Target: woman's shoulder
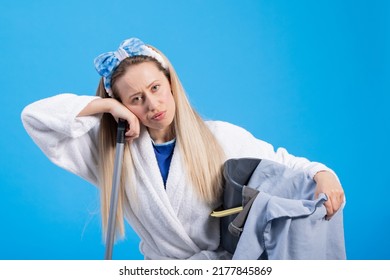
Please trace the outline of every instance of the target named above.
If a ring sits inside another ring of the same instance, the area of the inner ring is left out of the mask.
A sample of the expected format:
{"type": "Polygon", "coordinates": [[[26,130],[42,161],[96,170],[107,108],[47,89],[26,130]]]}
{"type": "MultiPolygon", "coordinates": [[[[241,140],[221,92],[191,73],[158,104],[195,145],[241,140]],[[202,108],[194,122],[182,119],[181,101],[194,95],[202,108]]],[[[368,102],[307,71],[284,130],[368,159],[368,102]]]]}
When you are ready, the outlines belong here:
{"type": "Polygon", "coordinates": [[[225,121],[215,120],[206,121],[206,123],[209,128],[212,132],[213,134],[232,135],[238,136],[243,135],[250,135],[250,133],[245,129],[239,126],[225,121]]]}
{"type": "Polygon", "coordinates": [[[251,146],[252,138],[249,133],[243,128],[231,123],[223,121],[206,121],[206,123],[213,134],[221,146],[224,151],[227,158],[239,157],[242,155],[248,154],[242,151],[249,146],[251,146]]]}
{"type": "Polygon", "coordinates": [[[224,150],[228,158],[239,157],[257,157],[259,158],[268,155],[269,151],[273,150],[271,145],[261,140],[257,139],[254,135],[244,128],[234,124],[228,122],[220,121],[206,121],[207,125],[219,142],[224,150]]]}
{"type": "Polygon", "coordinates": [[[234,124],[228,122],[222,121],[206,121],[206,123],[213,134],[223,146],[228,146],[247,145],[251,146],[256,140],[254,136],[250,132],[244,128],[234,124]]]}

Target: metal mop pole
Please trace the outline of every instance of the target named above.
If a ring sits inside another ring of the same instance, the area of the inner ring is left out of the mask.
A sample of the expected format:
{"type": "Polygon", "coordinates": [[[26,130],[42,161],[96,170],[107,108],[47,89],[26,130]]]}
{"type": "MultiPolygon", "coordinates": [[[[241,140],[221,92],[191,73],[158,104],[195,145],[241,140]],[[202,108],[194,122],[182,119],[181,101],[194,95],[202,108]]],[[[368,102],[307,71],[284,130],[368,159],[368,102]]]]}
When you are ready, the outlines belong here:
{"type": "Polygon", "coordinates": [[[113,245],[115,237],[116,218],[118,199],[119,190],[120,182],[122,167],[123,157],[125,138],[125,133],[127,122],[120,119],[118,122],[117,135],[116,148],[116,152],[114,166],[113,179],[110,203],[107,234],[106,239],[106,243],[105,260],[112,260],[113,245]]]}

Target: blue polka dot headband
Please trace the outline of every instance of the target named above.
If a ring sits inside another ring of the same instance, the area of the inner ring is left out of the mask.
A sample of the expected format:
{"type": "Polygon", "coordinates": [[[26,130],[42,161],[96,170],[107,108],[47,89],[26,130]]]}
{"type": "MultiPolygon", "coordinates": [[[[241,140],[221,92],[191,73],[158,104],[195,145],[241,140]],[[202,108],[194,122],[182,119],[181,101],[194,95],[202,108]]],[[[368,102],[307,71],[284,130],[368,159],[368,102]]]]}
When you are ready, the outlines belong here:
{"type": "Polygon", "coordinates": [[[137,38],[131,38],[123,41],[120,45],[117,51],[109,52],[104,53],[95,58],[94,63],[96,69],[99,75],[103,77],[104,86],[109,96],[113,98],[113,94],[111,86],[111,78],[113,73],[120,63],[123,60],[128,57],[132,57],[141,55],[148,56],[154,58],[166,69],[168,68],[166,63],[161,55],[151,48],[146,45],[140,40],[137,38]]]}

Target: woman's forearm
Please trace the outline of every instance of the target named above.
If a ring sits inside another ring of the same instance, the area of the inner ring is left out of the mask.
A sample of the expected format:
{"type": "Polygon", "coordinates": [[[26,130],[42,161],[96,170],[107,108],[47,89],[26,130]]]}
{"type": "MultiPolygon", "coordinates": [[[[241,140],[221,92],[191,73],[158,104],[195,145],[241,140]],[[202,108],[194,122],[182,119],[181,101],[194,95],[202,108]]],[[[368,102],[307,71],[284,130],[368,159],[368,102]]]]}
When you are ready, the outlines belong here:
{"type": "Polygon", "coordinates": [[[126,107],[121,103],[115,99],[111,98],[97,98],[92,101],[85,106],[79,113],[76,117],[81,117],[88,116],[105,113],[110,113],[116,120],[121,119],[127,121],[128,125],[125,135],[127,141],[130,141],[138,137],[140,130],[140,124],[138,118],[126,107]]]}
{"type": "Polygon", "coordinates": [[[94,100],[87,104],[87,106],[82,109],[77,116],[79,116],[77,117],[96,115],[95,114],[107,113],[111,112],[113,106],[115,106],[115,103],[120,103],[114,99],[108,98],[97,98],[99,99],[94,99],[94,100]]]}

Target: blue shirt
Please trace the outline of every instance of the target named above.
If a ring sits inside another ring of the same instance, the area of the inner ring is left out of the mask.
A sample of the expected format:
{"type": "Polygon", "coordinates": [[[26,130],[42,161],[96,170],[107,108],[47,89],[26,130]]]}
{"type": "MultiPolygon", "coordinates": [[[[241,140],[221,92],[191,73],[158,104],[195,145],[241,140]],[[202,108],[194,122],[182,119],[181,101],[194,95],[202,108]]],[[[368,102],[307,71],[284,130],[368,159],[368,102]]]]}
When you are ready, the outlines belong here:
{"type": "Polygon", "coordinates": [[[153,142],[153,146],[160,172],[163,179],[164,185],[165,187],[167,179],[170,165],[173,154],[173,152],[175,145],[175,139],[165,143],[159,144],[157,144],[153,142]]]}

